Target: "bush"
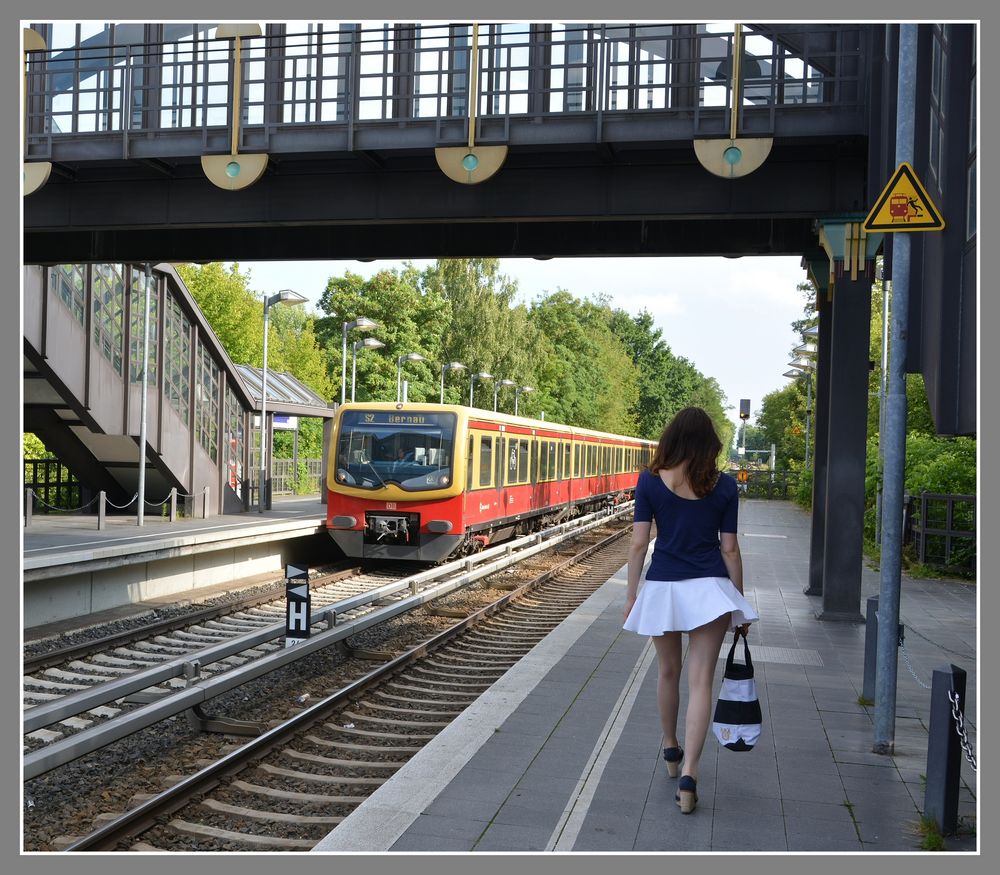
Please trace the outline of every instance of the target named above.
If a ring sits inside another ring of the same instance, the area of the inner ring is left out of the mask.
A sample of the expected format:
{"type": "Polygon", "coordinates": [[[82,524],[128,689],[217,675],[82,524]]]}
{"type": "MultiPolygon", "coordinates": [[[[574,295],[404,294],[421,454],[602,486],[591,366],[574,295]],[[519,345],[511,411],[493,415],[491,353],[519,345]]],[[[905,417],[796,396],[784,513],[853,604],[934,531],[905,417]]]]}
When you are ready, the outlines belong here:
{"type": "MultiPolygon", "coordinates": [[[[976,495],[976,439],[966,437],[949,438],[920,433],[907,434],[904,479],[904,492],[916,498],[922,492],[941,494],[976,495]]],[[[864,535],[871,552],[877,555],[878,551],[874,544],[876,524],[876,495],[881,483],[878,454],[878,438],[874,436],[868,440],[866,455],[866,508],[864,518],[864,535]]],[[[975,568],[976,542],[954,544],[951,559],[952,571],[959,565],[975,568]]],[[[972,510],[963,505],[956,505],[956,514],[953,524],[956,529],[973,530],[972,510]]],[[[912,559],[912,551],[908,550],[905,558],[912,559]]]]}

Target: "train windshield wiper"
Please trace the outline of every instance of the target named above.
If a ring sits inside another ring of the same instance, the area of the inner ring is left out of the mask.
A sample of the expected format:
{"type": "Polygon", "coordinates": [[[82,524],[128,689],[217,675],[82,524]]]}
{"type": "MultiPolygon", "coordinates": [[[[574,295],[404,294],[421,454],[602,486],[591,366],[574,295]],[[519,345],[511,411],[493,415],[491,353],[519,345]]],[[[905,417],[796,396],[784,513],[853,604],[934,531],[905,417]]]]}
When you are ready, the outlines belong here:
{"type": "Polygon", "coordinates": [[[381,487],[387,488],[387,484],[381,477],[377,471],[374,467],[369,459],[365,458],[364,463],[368,465],[379,481],[381,487]]]}

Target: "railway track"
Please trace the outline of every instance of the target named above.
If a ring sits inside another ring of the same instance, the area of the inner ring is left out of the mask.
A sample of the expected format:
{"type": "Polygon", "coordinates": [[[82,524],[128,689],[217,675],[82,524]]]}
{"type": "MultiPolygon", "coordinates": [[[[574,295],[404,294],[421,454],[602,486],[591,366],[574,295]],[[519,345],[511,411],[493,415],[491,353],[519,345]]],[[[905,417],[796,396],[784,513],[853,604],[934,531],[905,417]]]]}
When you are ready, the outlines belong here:
{"type": "Polygon", "coordinates": [[[307,851],[390,777],[578,606],[624,562],[627,527],[620,527],[534,579],[520,584],[499,599],[252,740],[235,747],[190,777],[167,776],[168,789],[158,794],[140,794],[131,799],[129,812],[102,812],[91,835],[58,843],[65,850],[262,851],[307,851]]]}
{"type": "MultiPolygon", "coordinates": [[[[139,675],[143,671],[180,659],[200,661],[202,674],[209,676],[230,670],[281,648],[282,641],[264,641],[212,663],[202,656],[207,649],[284,623],[285,597],[283,586],[279,593],[251,596],[138,628],[26,658],[23,665],[22,692],[26,726],[31,726],[38,708],[52,709],[76,694],[139,675]]],[[[86,708],[24,734],[24,751],[34,752],[128,713],[132,708],[152,701],[186,685],[183,677],[170,677],[91,708],[86,708]]],[[[375,590],[401,577],[398,567],[365,573],[356,567],[318,576],[309,582],[313,607],[320,609],[375,590]]],[[[373,608],[369,605],[361,605],[343,613],[344,619],[355,619],[373,608]]]]}

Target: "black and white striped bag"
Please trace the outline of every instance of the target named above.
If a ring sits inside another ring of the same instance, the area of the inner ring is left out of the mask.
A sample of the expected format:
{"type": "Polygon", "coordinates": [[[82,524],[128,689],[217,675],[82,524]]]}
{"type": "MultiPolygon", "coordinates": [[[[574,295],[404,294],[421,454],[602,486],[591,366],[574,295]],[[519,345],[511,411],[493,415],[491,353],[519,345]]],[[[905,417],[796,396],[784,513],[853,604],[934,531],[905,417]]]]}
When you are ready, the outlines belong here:
{"type": "Polygon", "coordinates": [[[734,664],[735,649],[741,633],[737,628],[726,662],[724,677],[713,719],[713,731],[722,746],[734,751],[750,751],[760,736],[762,717],[755,685],[753,666],[745,633],[743,635],[745,665],[734,664]]]}

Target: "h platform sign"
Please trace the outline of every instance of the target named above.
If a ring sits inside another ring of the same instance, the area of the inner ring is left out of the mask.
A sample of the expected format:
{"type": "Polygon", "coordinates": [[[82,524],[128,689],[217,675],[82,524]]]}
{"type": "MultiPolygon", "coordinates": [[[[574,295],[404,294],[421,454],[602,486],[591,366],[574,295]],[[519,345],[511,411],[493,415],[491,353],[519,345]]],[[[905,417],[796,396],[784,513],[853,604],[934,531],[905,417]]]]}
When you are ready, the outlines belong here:
{"type": "Polygon", "coordinates": [[[287,565],[285,570],[286,584],[286,619],[285,648],[290,647],[308,639],[310,634],[310,617],[311,613],[310,594],[308,579],[308,569],[287,565]]]}

